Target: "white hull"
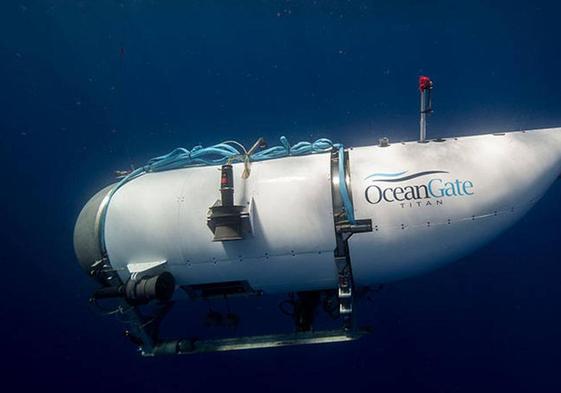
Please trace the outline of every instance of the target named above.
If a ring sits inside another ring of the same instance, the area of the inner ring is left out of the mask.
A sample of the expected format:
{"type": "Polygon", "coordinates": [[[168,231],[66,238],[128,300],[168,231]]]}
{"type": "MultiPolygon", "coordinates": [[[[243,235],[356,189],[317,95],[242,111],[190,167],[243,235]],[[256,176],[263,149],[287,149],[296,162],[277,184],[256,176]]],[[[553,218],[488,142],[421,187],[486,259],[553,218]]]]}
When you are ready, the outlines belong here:
{"type": "MultiPolygon", "coordinates": [[[[329,153],[251,163],[251,177],[246,180],[241,179],[243,164],[234,164],[235,204],[249,205],[253,232],[247,239],[229,242],[215,242],[206,222],[208,209],[219,197],[219,167],[198,167],[146,174],[126,184],[115,193],[108,207],[105,225],[105,241],[108,258],[125,282],[130,275],[130,265],[166,261],[165,268],[173,274],[178,285],[187,285],[233,281],[247,281],[254,289],[272,292],[337,288],[334,255],[335,239],[329,153]]],[[[499,234],[521,217],[544,193],[561,172],[561,128],[494,135],[471,136],[424,144],[413,142],[393,144],[387,147],[362,147],[349,150],[350,187],[356,219],[372,219],[373,232],[354,234],[349,242],[355,285],[361,286],[401,279],[433,269],[467,254],[499,234]]]]}

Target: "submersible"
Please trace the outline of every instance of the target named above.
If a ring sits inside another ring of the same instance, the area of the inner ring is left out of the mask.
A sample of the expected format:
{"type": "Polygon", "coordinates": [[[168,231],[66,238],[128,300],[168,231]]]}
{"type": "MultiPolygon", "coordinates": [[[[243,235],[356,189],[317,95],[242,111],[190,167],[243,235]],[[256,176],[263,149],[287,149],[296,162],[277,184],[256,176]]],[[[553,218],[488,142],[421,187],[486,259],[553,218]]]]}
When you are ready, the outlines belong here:
{"type": "Polygon", "coordinates": [[[430,79],[421,77],[421,131],[419,141],[392,143],[382,139],[378,145],[348,148],[324,140],[290,146],[284,138],[282,145],[264,150],[262,139],[248,151],[234,143],[224,143],[207,149],[179,150],[158,158],[97,193],[84,207],[75,226],[74,245],[81,267],[102,285],[92,296],[92,303],[111,298],[120,300],[119,312],[128,315],[129,334],[145,355],[177,354],[353,340],[365,332],[356,327],[353,303],[362,289],[429,271],[468,254],[500,234],[525,214],[542,196],[561,173],[561,128],[521,131],[432,140],[426,138],[426,116],[430,110],[430,79]],[[175,290],[183,290],[193,299],[290,293],[296,333],[215,340],[164,339],[159,336],[157,326],[169,308],[175,290]],[[315,310],[321,303],[337,305],[329,312],[342,318],[341,330],[320,331],[313,328],[315,310]],[[145,316],[142,306],[155,303],[157,315],[145,316]]]}

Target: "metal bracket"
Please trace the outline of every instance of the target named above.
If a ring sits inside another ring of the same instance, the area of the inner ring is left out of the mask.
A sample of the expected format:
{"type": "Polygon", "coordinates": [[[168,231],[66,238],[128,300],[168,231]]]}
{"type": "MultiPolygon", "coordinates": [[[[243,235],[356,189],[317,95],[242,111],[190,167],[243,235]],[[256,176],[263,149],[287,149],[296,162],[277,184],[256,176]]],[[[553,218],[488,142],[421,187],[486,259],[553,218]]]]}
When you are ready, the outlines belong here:
{"type": "Polygon", "coordinates": [[[338,277],[338,291],[337,293],[339,301],[339,313],[344,317],[351,314],[353,310],[353,289],[354,285],[349,258],[346,255],[341,257],[336,257],[335,259],[338,277]]]}
{"type": "MultiPolygon", "coordinates": [[[[343,319],[343,328],[347,331],[353,329],[354,282],[353,278],[351,260],[348,242],[349,238],[355,233],[368,232],[372,232],[372,223],[370,219],[362,220],[355,220],[355,224],[351,224],[348,220],[340,194],[339,187],[339,154],[334,150],[331,160],[332,196],[333,203],[335,234],[336,238],[336,247],[334,253],[337,276],[338,289],[337,292],[339,303],[339,313],[343,319]]],[[[350,185],[350,178],[347,171],[348,165],[348,154],[346,151],[344,155],[345,163],[344,167],[346,172],[344,177],[351,201],[352,197],[350,185]]]]}
{"type": "Polygon", "coordinates": [[[162,261],[157,261],[141,263],[133,263],[127,264],[127,268],[132,277],[129,277],[133,280],[139,279],[149,274],[155,274],[163,272],[164,268],[167,263],[167,260],[160,260],[162,261]]]}

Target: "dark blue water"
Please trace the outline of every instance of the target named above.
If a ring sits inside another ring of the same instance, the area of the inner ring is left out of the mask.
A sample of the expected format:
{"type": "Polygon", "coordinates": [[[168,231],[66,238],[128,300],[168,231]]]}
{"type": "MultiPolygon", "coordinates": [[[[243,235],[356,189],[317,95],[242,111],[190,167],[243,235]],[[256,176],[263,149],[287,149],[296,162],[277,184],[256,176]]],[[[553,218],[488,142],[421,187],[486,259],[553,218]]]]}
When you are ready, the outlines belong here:
{"type": "MultiPolygon", "coordinates": [[[[272,141],[285,134],[292,142],[327,137],[350,146],[374,143],[383,135],[395,140],[414,139],[417,133],[418,75],[426,73],[435,80],[434,113],[430,120],[429,135],[435,137],[561,125],[561,42],[560,7],[548,3],[502,4],[427,2],[307,2],[3,1],[0,6],[0,122],[2,275],[0,279],[2,389],[9,386],[79,392],[122,391],[190,392],[203,391],[411,391],[420,392],[559,391],[561,278],[561,181],[554,185],[543,200],[521,222],[487,247],[449,267],[420,277],[389,285],[361,310],[363,318],[375,326],[373,335],[352,344],[144,360],[136,354],[116,321],[95,315],[86,303],[95,285],[79,268],[72,251],[72,227],[82,205],[99,188],[112,181],[112,171],[139,164],[176,146],[207,145],[234,138],[248,145],[261,135],[272,141]]],[[[287,324],[279,314],[255,310],[275,304],[265,300],[261,306],[249,303],[242,324],[267,328],[287,324]]],[[[184,311],[186,319],[201,319],[184,311]]]]}

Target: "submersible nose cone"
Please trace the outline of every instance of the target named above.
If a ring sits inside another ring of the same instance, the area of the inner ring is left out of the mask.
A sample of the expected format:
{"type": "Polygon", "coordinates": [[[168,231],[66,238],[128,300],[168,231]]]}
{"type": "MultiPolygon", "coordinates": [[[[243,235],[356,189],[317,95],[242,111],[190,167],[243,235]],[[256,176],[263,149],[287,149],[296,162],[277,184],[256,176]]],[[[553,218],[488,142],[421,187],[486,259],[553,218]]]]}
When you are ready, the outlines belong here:
{"type": "Polygon", "coordinates": [[[91,270],[92,265],[103,257],[99,235],[100,216],[100,212],[106,202],[106,197],[114,185],[110,185],[97,193],[88,201],[81,211],[77,219],[74,230],[73,239],[75,253],[81,267],[89,274],[91,270]]]}

